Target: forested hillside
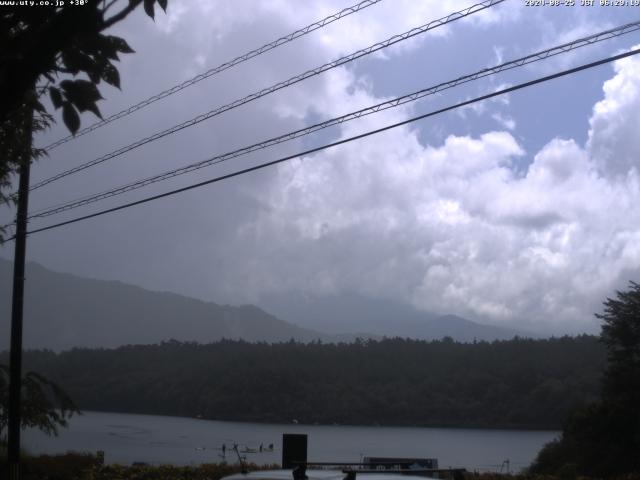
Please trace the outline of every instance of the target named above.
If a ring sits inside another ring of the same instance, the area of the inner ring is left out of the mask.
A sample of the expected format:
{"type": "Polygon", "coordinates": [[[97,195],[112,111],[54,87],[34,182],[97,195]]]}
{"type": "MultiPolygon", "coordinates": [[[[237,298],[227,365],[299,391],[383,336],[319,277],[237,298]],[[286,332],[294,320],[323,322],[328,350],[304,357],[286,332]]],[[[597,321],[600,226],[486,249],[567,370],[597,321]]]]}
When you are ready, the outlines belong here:
{"type": "Polygon", "coordinates": [[[301,343],[257,344],[234,341],[225,341],[204,345],[192,343],[166,342],[159,345],[129,346],[113,349],[76,349],[57,354],[50,351],[32,351],[25,354],[26,367],[48,376],[65,388],[81,409],[138,413],[178,415],[242,421],[319,423],[530,428],[558,428],[572,408],[596,397],[605,358],[604,349],[594,336],[540,340],[518,339],[488,343],[456,343],[449,339],[431,342],[397,339],[339,344],[301,343]]]}

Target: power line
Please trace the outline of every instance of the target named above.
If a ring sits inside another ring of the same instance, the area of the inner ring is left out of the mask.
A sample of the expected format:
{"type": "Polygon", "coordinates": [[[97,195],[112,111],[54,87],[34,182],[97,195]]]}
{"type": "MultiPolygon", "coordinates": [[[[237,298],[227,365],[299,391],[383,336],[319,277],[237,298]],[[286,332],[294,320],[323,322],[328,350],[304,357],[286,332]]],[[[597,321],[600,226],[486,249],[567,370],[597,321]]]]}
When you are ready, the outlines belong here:
{"type": "Polygon", "coordinates": [[[99,164],[166,136],[172,134],[257,99],[349,62],[415,36],[468,16],[501,3],[506,0],[487,0],[465,9],[458,11],[419,27],[414,28],[406,32],[392,37],[388,39],[303,73],[242,98],[198,116],[175,126],[147,137],[95,159],[41,181],[32,186],[32,191],[57,180],[99,164]]]}
{"type": "Polygon", "coordinates": [[[415,101],[425,97],[474,80],[536,62],[559,54],[636,31],[640,29],[640,20],[585,37],[513,60],[427,88],[353,112],[248,146],[229,152],[212,157],[208,159],[143,179],[96,194],[56,205],[33,213],[28,218],[42,218],[73,209],[147,186],[162,181],[232,159],[316,132],[323,129],[404,104],[415,101]]]}
{"type": "MultiPolygon", "coordinates": [[[[426,118],[498,96],[558,78],[576,73],[591,68],[640,53],[640,48],[630,51],[549,75],[506,88],[415,117],[344,139],[271,161],[184,187],[97,212],[29,231],[27,234],[31,234],[45,231],[132,207],[214,183],[268,167],[296,158],[314,153],[373,135],[426,118]]],[[[13,237],[8,240],[16,239],[13,237]]]]}
{"type": "Polygon", "coordinates": [[[68,135],[44,147],[45,150],[51,150],[69,141],[84,135],[118,119],[125,117],[154,103],[193,85],[205,79],[274,49],[321,28],[354,13],[358,12],[383,0],[366,0],[344,9],[287,35],[279,38],[262,46],[199,74],[192,78],[159,93],[78,131],[75,135],[68,135]]]}

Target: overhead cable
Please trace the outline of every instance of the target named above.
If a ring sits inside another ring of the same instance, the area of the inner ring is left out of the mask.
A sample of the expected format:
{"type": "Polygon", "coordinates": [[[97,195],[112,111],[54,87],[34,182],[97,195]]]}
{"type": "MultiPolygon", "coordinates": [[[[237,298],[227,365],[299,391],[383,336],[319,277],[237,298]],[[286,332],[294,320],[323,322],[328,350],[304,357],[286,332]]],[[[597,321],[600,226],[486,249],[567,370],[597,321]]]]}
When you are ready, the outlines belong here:
{"type": "Polygon", "coordinates": [[[123,147],[90,161],[65,171],[34,184],[30,190],[34,190],[65,177],[76,173],[121,155],[149,143],[187,128],[272,93],[327,71],[405,40],[481,11],[501,3],[506,0],[487,0],[465,9],[458,11],[419,27],[414,28],[406,32],[392,37],[388,39],[303,73],[237,100],[162,131],[123,147]]]}
{"type": "Polygon", "coordinates": [[[366,0],[353,5],[293,32],[226,62],[197,75],[181,83],[148,98],[80,130],[73,135],[66,136],[44,147],[45,150],[51,150],[71,140],[77,138],[133,113],[195,84],[201,81],[267,52],[321,28],[345,17],[378,3],[383,0],[366,0]]]}
{"type": "Polygon", "coordinates": [[[478,79],[539,61],[589,45],[636,31],[640,29],[640,20],[639,20],[544,50],[488,68],[433,86],[340,116],[245,147],[212,157],[202,161],[168,171],[95,194],[54,206],[32,213],[29,218],[42,218],[73,209],[131,191],[162,181],[254,152],[310,134],[329,127],[337,125],[368,115],[411,102],[478,79]]]}
{"type": "Polygon", "coordinates": [[[420,120],[508,93],[592,68],[640,53],[640,48],[630,51],[542,77],[506,88],[424,114],[399,122],[334,142],[274,160],[180,188],[100,211],[29,231],[26,234],[33,234],[57,228],[139,205],[218,182],[255,171],[327,149],[387,131],[420,120]]]}

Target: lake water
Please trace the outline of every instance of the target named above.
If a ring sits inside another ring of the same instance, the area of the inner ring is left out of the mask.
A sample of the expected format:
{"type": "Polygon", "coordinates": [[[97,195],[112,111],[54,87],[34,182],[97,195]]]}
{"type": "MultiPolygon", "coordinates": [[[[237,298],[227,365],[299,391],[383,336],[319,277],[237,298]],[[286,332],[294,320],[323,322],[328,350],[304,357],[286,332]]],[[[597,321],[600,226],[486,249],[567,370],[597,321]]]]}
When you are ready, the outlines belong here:
{"type": "MultiPolygon", "coordinates": [[[[511,471],[519,470],[529,465],[544,444],[558,436],[557,431],[528,431],[431,428],[331,426],[239,423],[175,417],[92,412],[71,418],[68,429],[61,429],[59,437],[48,437],[37,431],[26,431],[23,435],[23,446],[31,453],[60,453],[68,451],[104,451],[106,463],[130,464],[137,461],[153,464],[168,463],[182,465],[219,462],[223,461],[221,447],[224,442],[229,449],[235,442],[242,449],[274,444],[274,452],[246,453],[247,460],[259,464],[280,463],[282,433],[308,433],[308,460],[324,461],[356,462],[365,456],[425,457],[438,459],[440,468],[461,467],[483,471],[499,470],[505,460],[509,460],[511,471]]],[[[232,451],[226,450],[226,460],[234,464],[237,458],[232,451]]]]}

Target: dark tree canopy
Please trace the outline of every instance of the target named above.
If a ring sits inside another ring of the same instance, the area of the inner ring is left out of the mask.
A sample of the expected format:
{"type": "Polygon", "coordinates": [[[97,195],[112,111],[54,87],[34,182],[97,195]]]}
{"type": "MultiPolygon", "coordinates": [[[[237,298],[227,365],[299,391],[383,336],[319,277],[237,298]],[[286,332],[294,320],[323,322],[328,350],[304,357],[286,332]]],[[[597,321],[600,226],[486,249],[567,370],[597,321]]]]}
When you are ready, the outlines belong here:
{"type": "MultiPolygon", "coordinates": [[[[55,7],[51,6],[3,6],[0,10],[0,204],[12,200],[7,191],[11,186],[12,178],[25,158],[33,159],[45,152],[32,149],[30,135],[25,133],[25,126],[33,119],[32,131],[37,131],[47,127],[54,117],[48,114],[40,100],[47,95],[56,110],[60,110],[65,124],[73,134],[80,128],[80,113],[88,111],[101,117],[97,103],[102,97],[98,88],[101,80],[120,89],[120,77],[114,62],[118,60],[120,54],[134,52],[124,39],[103,32],[124,19],[139,6],[143,4],[146,14],[153,18],[156,3],[165,11],[168,0],[85,0],[84,5],[55,7]]],[[[0,242],[4,232],[0,231],[0,242]]]]}
{"type": "Polygon", "coordinates": [[[115,1],[87,0],[86,4],[78,8],[69,6],[32,8],[18,7],[9,8],[3,7],[0,11],[0,88],[3,100],[0,104],[0,124],[6,121],[29,100],[29,92],[36,88],[36,83],[44,79],[47,83],[39,89],[38,93],[48,93],[55,108],[62,108],[64,121],[71,131],[76,131],[79,126],[78,112],[90,111],[100,116],[96,103],[101,97],[97,87],[101,80],[120,88],[119,74],[113,63],[120,53],[134,52],[124,39],[102,33],[107,29],[122,20],[142,3],[149,16],[153,18],[155,2],[166,10],[167,0],[141,0],[115,1]],[[68,79],[69,74],[74,77],[80,74],[86,75],[86,79],[68,79]]]}
{"type": "Polygon", "coordinates": [[[595,336],[538,340],[519,339],[497,342],[458,343],[450,339],[430,342],[400,339],[355,342],[351,344],[287,343],[274,344],[225,341],[204,345],[172,341],[157,345],[139,345],[110,349],[75,349],[65,352],[35,351],[25,352],[25,365],[44,374],[61,385],[74,399],[80,408],[88,410],[187,416],[200,415],[209,419],[288,423],[294,418],[303,423],[373,424],[472,427],[559,428],[569,411],[578,405],[597,399],[599,374],[604,366],[605,352],[595,336]]]}
{"type": "MultiPolygon", "coordinates": [[[[57,428],[67,426],[67,419],[79,411],[68,395],[55,383],[34,372],[29,372],[23,377],[22,386],[21,423],[22,428],[37,428],[49,435],[57,435],[57,428]]],[[[0,439],[8,424],[9,375],[9,368],[5,365],[0,364],[0,439]]]]}
{"type": "Polygon", "coordinates": [[[546,446],[540,454],[532,470],[541,473],[561,473],[568,470],[584,475],[606,476],[640,472],[640,285],[631,281],[628,290],[616,292],[616,299],[606,298],[603,314],[595,315],[603,321],[600,341],[605,344],[607,351],[607,362],[602,383],[601,398],[598,402],[576,411],[566,421],[561,439],[546,446]]]}
{"type": "Polygon", "coordinates": [[[640,405],[640,285],[634,282],[630,282],[629,290],[624,292],[617,292],[617,299],[607,299],[604,303],[604,313],[596,316],[603,321],[601,339],[607,348],[607,358],[608,362],[603,385],[603,401],[614,403],[620,408],[638,409],[640,405]]]}

